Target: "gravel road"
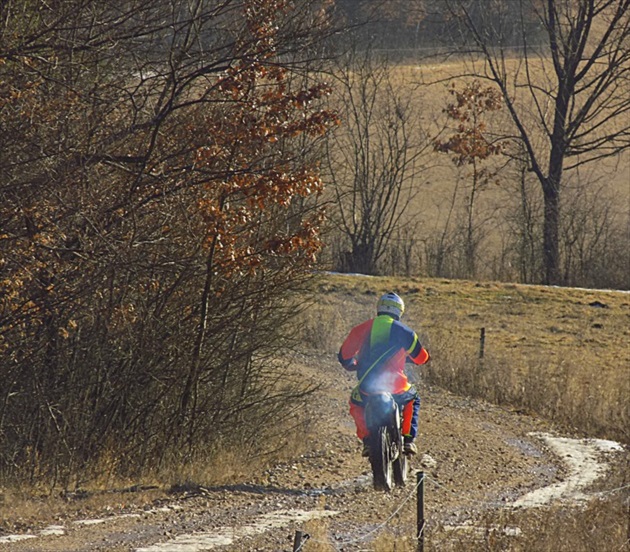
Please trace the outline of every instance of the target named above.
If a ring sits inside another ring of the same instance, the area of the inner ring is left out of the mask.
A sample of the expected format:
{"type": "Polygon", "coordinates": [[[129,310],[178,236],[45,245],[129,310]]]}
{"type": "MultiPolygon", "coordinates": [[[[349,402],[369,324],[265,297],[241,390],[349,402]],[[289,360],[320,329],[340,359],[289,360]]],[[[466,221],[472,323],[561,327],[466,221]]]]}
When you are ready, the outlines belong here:
{"type": "MultiPolygon", "coordinates": [[[[0,550],[41,552],[78,551],[198,552],[206,550],[282,551],[291,550],[296,529],[314,533],[306,550],[328,550],[347,551],[370,550],[375,538],[387,531],[396,539],[413,539],[415,512],[415,477],[411,477],[407,486],[388,494],[372,490],[368,461],[360,457],[360,448],[347,407],[347,398],[354,382],[328,355],[297,358],[294,364],[307,373],[315,372],[324,384],[308,405],[317,428],[306,453],[235,485],[219,487],[193,487],[167,501],[127,510],[106,511],[97,518],[67,520],[34,526],[13,535],[0,535],[0,550]]],[[[422,402],[420,421],[419,454],[412,460],[412,469],[425,472],[425,498],[428,529],[435,525],[463,527],[490,510],[510,507],[536,489],[556,486],[577,476],[545,437],[554,434],[554,428],[546,421],[459,396],[419,383],[422,402]]]]}

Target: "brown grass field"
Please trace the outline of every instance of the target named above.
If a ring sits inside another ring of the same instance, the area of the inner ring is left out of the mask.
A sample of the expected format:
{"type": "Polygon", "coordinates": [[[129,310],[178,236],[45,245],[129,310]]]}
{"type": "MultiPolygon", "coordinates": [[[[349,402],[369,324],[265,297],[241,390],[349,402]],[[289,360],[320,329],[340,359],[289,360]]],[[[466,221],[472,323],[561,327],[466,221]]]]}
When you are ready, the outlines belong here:
{"type": "MultiPolygon", "coordinates": [[[[432,133],[440,132],[446,120],[442,111],[452,99],[446,88],[453,83],[460,90],[464,82],[469,82],[473,78],[460,76],[474,74],[483,75],[486,71],[484,62],[475,63],[455,61],[441,64],[399,67],[395,74],[403,88],[415,83],[423,83],[418,90],[417,109],[423,113],[422,119],[432,133]]],[[[564,178],[564,185],[569,195],[584,186],[597,188],[617,199],[618,214],[627,221],[630,216],[630,152],[626,151],[618,156],[596,162],[580,169],[566,172],[564,178]]],[[[433,153],[426,164],[433,167],[418,184],[428,186],[428,192],[437,195],[441,202],[450,195],[454,178],[466,178],[466,173],[455,169],[446,155],[433,153]]],[[[520,114],[529,125],[528,129],[534,129],[534,145],[540,153],[548,147],[530,97],[526,94],[520,93],[520,114]]],[[[491,205],[509,200],[514,191],[509,174],[501,173],[496,185],[483,190],[481,202],[491,205]]],[[[492,136],[514,133],[513,124],[505,108],[486,117],[487,131],[492,136]]],[[[506,60],[506,73],[523,74],[522,59],[515,58],[506,60]]],[[[545,67],[541,61],[537,73],[542,82],[547,81],[551,67],[545,67]]],[[[539,185],[531,174],[531,183],[536,189],[539,185]]],[[[540,157],[544,167],[546,162],[545,157],[540,157]]],[[[488,82],[487,86],[495,86],[488,82]]]]}
{"type": "Polygon", "coordinates": [[[630,293],[455,280],[321,275],[316,282],[317,304],[310,312],[304,330],[318,347],[332,353],[341,341],[345,330],[371,314],[377,294],[392,290],[402,294],[407,305],[406,321],[421,334],[422,340],[433,354],[433,361],[424,373],[428,380],[458,393],[475,396],[549,418],[560,425],[586,434],[630,443],[630,293]],[[485,330],[484,359],[479,360],[481,328],[485,330]]]}
{"type": "MultiPolygon", "coordinates": [[[[455,167],[448,154],[434,152],[430,145],[413,168],[415,175],[408,181],[410,194],[413,198],[407,207],[406,219],[413,227],[413,273],[427,275],[423,246],[441,235],[447,227],[452,234],[464,224],[465,214],[464,206],[470,194],[471,179],[469,167],[455,167]]],[[[475,224],[483,236],[478,253],[479,260],[476,278],[519,280],[518,271],[504,255],[513,245],[514,224],[520,208],[520,177],[515,165],[507,166],[505,156],[496,156],[483,163],[485,167],[498,171],[495,177],[477,193],[475,207],[475,224]]],[[[448,92],[449,85],[454,84],[458,90],[475,75],[483,75],[486,70],[483,62],[425,60],[417,65],[400,65],[391,70],[390,78],[401,95],[410,94],[415,130],[429,141],[439,136],[443,138],[452,133],[453,121],[448,121],[443,111],[452,97],[448,92]]],[[[630,225],[630,152],[565,171],[561,198],[565,228],[579,217],[606,210],[609,214],[607,224],[621,232],[630,225]],[[586,215],[571,211],[576,208],[586,209],[586,215]]],[[[545,169],[548,144],[531,100],[521,89],[519,111],[532,133],[534,145],[540,156],[539,161],[545,169]]],[[[515,135],[513,123],[505,108],[485,116],[487,136],[495,138],[515,135]]],[[[542,194],[540,184],[532,172],[526,172],[526,187],[530,200],[541,217],[542,194]]],[[[504,61],[507,74],[523,75],[522,59],[514,58],[504,61]]],[[[545,60],[538,60],[539,68],[530,68],[544,84],[550,73],[545,60]]],[[[580,224],[573,224],[573,230],[582,228],[589,242],[596,232],[580,224]]],[[[461,277],[466,275],[447,272],[451,276],[461,277]]],[[[538,98],[547,106],[549,101],[538,98]]]]}

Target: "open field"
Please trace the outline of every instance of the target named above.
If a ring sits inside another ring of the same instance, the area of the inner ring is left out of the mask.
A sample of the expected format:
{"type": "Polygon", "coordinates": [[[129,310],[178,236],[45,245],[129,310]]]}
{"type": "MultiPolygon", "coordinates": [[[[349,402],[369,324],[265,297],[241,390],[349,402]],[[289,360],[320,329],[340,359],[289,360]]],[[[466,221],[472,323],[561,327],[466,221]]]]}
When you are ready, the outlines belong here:
{"type": "MultiPolygon", "coordinates": [[[[464,82],[468,82],[487,72],[485,63],[481,61],[475,63],[459,61],[398,67],[397,72],[401,87],[409,86],[413,83],[422,83],[417,108],[422,111],[424,123],[433,124],[433,132],[439,132],[444,124],[444,118],[441,112],[453,98],[446,89],[451,83],[460,89],[464,82]]],[[[602,186],[608,193],[619,198],[618,208],[620,212],[630,217],[630,152],[626,151],[619,156],[603,160],[578,171],[571,171],[565,175],[565,182],[570,190],[582,185],[602,186]]],[[[493,114],[489,114],[487,120],[489,135],[496,137],[514,132],[513,124],[505,108],[493,114]]],[[[427,180],[437,182],[441,174],[448,180],[453,178],[456,173],[455,169],[448,163],[448,156],[436,153],[434,159],[442,159],[440,171],[431,174],[427,180]]],[[[531,105],[530,118],[525,121],[539,130],[533,132],[536,147],[545,147],[545,138],[539,121],[537,121],[534,106],[531,105]]],[[[548,80],[552,70],[550,60],[541,60],[537,70],[530,65],[529,70],[539,77],[541,85],[548,80]]],[[[520,57],[505,60],[505,70],[507,74],[524,74],[523,61],[520,57]]],[[[500,178],[499,186],[487,189],[487,193],[491,198],[502,190],[505,194],[505,178],[500,178]]],[[[526,97],[521,97],[520,101],[526,104],[531,103],[526,97]]],[[[496,86],[488,82],[487,86],[496,86]]],[[[522,112],[528,112],[526,107],[522,112]]]]}
{"type": "MultiPolygon", "coordinates": [[[[477,79],[489,86],[495,86],[479,77],[486,72],[484,61],[473,62],[457,60],[447,61],[427,59],[413,65],[398,65],[392,69],[392,79],[399,90],[407,91],[414,96],[413,103],[414,109],[419,115],[422,126],[432,138],[443,131],[446,120],[443,111],[453,98],[447,91],[452,84],[459,90],[465,83],[477,79]]],[[[565,176],[574,187],[578,180],[592,184],[602,184],[612,194],[620,198],[619,209],[626,214],[630,214],[630,152],[627,151],[620,156],[603,160],[596,163],[587,170],[575,171],[565,176]]],[[[428,188],[432,193],[440,190],[456,176],[458,172],[449,160],[449,156],[433,151],[426,160],[427,167],[434,167],[420,177],[416,185],[428,188]]],[[[513,135],[512,122],[505,107],[497,112],[488,114],[486,122],[489,135],[497,137],[502,134],[513,135]]],[[[523,60],[517,57],[505,60],[505,69],[507,73],[522,73],[523,60]]],[[[550,59],[547,67],[538,71],[541,81],[547,80],[551,70],[550,59]]],[[[499,194],[502,200],[501,190],[506,191],[504,187],[499,186],[486,190],[489,197],[499,194]]],[[[544,144],[545,138],[540,134],[536,143],[539,147],[544,144]]],[[[530,117],[536,117],[533,108],[530,117]]],[[[535,123],[535,127],[539,127],[541,123],[535,123]]]]}

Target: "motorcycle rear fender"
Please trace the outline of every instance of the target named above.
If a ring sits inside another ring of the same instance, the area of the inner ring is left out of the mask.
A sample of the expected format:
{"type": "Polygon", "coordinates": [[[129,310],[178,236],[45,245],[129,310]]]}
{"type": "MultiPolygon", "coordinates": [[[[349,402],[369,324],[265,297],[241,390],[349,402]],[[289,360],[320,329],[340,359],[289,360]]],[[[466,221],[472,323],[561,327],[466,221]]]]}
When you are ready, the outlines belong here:
{"type": "Polygon", "coordinates": [[[365,418],[367,427],[371,431],[381,426],[388,426],[392,425],[397,427],[399,423],[399,408],[391,393],[383,392],[371,395],[367,399],[365,409],[365,418]]]}

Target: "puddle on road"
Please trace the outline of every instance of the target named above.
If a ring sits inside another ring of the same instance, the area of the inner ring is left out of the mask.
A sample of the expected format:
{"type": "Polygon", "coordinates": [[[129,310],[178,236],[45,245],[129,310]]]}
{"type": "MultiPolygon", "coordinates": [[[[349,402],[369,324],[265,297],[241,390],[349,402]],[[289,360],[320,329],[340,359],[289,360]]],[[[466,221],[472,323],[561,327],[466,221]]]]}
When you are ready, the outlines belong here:
{"type": "Polygon", "coordinates": [[[135,552],[199,552],[209,550],[219,546],[231,545],[236,541],[245,537],[249,537],[264,533],[272,529],[283,527],[292,523],[302,523],[314,519],[319,519],[339,514],[335,511],[315,510],[311,511],[297,510],[280,510],[256,517],[251,524],[237,527],[222,527],[214,529],[210,532],[201,532],[177,536],[171,541],[137,549],[135,552]]]}
{"type": "Polygon", "coordinates": [[[10,543],[17,542],[24,540],[35,538],[37,537],[37,535],[29,534],[24,534],[20,535],[16,534],[17,535],[9,535],[0,537],[0,544],[10,543]]]}
{"type": "Polygon", "coordinates": [[[485,538],[488,533],[502,534],[506,536],[519,536],[523,533],[519,527],[509,526],[489,525],[491,526],[476,526],[472,520],[467,520],[458,525],[444,525],[444,531],[451,532],[460,531],[475,535],[481,538],[485,538]]]}
{"type": "Polygon", "coordinates": [[[57,525],[51,525],[42,529],[36,534],[29,533],[27,534],[19,534],[0,536],[0,544],[16,543],[21,541],[47,536],[60,536],[65,535],[65,527],[57,525]]]}

